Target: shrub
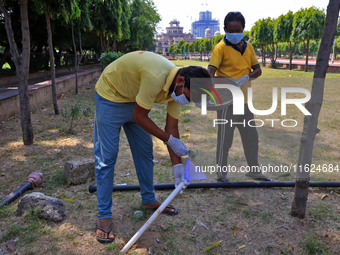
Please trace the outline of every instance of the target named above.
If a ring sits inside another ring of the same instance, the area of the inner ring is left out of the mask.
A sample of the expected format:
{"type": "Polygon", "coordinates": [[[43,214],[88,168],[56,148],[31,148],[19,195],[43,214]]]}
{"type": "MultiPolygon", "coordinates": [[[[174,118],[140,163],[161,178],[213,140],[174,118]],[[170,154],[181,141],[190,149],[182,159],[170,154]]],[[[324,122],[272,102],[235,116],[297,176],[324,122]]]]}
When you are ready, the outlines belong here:
{"type": "Polygon", "coordinates": [[[117,59],[123,55],[124,55],[124,54],[118,51],[119,52],[110,52],[102,53],[99,59],[103,64],[105,66],[109,65],[109,64],[117,59]]]}
{"type": "Polygon", "coordinates": [[[89,106],[86,108],[83,107],[83,103],[82,100],[77,100],[77,102],[75,104],[71,105],[65,104],[63,109],[61,111],[61,115],[64,121],[67,123],[68,127],[68,133],[73,133],[73,127],[74,123],[80,121],[80,120],[83,116],[85,117],[89,117],[92,111],[90,106],[89,106]]]}

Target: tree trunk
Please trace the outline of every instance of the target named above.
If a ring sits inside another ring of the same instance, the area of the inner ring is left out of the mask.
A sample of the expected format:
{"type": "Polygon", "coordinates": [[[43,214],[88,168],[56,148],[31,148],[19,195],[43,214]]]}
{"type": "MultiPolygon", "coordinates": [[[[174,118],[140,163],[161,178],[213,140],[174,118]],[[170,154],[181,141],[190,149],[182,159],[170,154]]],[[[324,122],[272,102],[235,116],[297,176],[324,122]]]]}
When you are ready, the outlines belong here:
{"type": "Polygon", "coordinates": [[[72,38],[74,50],[75,58],[75,69],[76,81],[75,94],[78,94],[78,68],[77,70],[78,63],[77,52],[76,45],[75,41],[74,32],[73,22],[71,22],[71,26],[72,38]]]}
{"type": "Polygon", "coordinates": [[[80,57],[78,63],[78,69],[79,71],[79,67],[81,62],[83,58],[82,49],[82,40],[81,31],[79,27],[78,29],[79,45],[80,57]]]}
{"type": "Polygon", "coordinates": [[[28,85],[28,80],[30,57],[30,36],[28,14],[27,0],[21,0],[20,3],[21,30],[22,34],[22,55],[20,56],[15,40],[11,22],[11,18],[8,12],[4,6],[2,0],[0,0],[0,11],[2,12],[5,19],[5,26],[8,39],[10,46],[10,51],[15,63],[16,69],[16,76],[19,82],[18,90],[19,90],[20,109],[21,123],[23,138],[24,145],[29,145],[33,144],[34,137],[31,119],[30,110],[29,100],[28,85]]]}
{"type": "Polygon", "coordinates": [[[112,50],[115,52],[117,52],[117,42],[115,37],[113,40],[112,50]]]}
{"type": "MultiPolygon", "coordinates": [[[[293,52],[292,43],[290,40],[289,45],[290,48],[289,53],[289,61],[290,59],[289,64],[289,70],[292,70],[292,64],[293,52]]],[[[295,49],[295,44],[297,43],[294,43],[294,47],[295,49]]]]}
{"type": "Polygon", "coordinates": [[[305,68],[305,72],[309,71],[308,70],[308,66],[309,52],[309,44],[310,40],[308,39],[307,38],[306,53],[306,59],[305,68]]]}
{"type": "Polygon", "coordinates": [[[261,46],[262,58],[262,64],[264,68],[266,66],[265,51],[265,46],[263,45],[261,46]]]}
{"type": "Polygon", "coordinates": [[[52,82],[51,86],[52,90],[52,98],[54,109],[55,114],[58,115],[59,115],[59,111],[57,99],[56,84],[55,80],[56,78],[55,66],[54,55],[53,47],[52,34],[51,26],[50,21],[50,16],[46,8],[45,11],[44,9],[46,19],[48,36],[49,52],[50,57],[51,75],[52,82]]]}
{"type": "Polygon", "coordinates": [[[312,159],[313,146],[316,134],[320,131],[317,127],[319,114],[321,109],[323,99],[324,85],[328,65],[329,57],[334,39],[336,34],[336,29],[340,6],[340,0],[330,0],[329,4],[327,8],[327,13],[325,25],[321,42],[317,58],[316,66],[314,74],[311,95],[311,100],[306,105],[306,107],[312,115],[306,115],[304,119],[304,125],[300,144],[299,159],[296,180],[294,199],[291,210],[291,215],[296,217],[303,218],[305,217],[307,198],[308,200],[308,191],[310,176],[310,166],[312,159]]]}

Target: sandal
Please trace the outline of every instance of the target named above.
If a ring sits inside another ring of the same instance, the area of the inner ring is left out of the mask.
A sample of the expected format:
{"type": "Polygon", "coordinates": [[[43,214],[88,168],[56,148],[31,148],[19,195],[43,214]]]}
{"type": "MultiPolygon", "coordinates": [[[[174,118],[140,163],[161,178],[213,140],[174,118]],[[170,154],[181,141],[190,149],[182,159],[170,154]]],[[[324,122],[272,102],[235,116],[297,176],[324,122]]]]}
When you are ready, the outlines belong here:
{"type": "MultiPolygon", "coordinates": [[[[166,206],[164,210],[163,209],[162,214],[169,215],[169,216],[173,216],[177,214],[178,214],[178,209],[176,208],[172,205],[167,205],[169,206],[166,206]],[[174,211],[172,212],[168,211],[164,211],[167,209],[173,209],[174,211]]],[[[143,208],[142,206],[143,210],[144,210],[153,212],[157,210],[158,209],[160,205],[154,208],[143,208]]]]}
{"type": "Polygon", "coordinates": [[[112,222],[109,228],[108,230],[107,228],[107,230],[99,226],[97,222],[96,224],[96,229],[98,229],[107,234],[108,236],[108,238],[101,238],[97,236],[96,237],[97,241],[101,243],[110,243],[114,241],[115,239],[116,238],[111,239],[110,237],[109,239],[109,235],[113,228],[112,222]]]}
{"type": "Polygon", "coordinates": [[[246,175],[246,176],[255,180],[262,181],[273,181],[273,179],[268,177],[265,175],[261,173],[250,173],[252,172],[244,174],[246,175]]]}

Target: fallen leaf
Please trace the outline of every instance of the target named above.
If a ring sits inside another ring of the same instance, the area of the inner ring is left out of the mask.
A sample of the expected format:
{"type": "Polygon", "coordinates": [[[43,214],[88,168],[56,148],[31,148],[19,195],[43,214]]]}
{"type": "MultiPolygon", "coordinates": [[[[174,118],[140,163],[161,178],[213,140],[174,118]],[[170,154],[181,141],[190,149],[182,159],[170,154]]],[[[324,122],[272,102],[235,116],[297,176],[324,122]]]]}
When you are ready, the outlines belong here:
{"type": "Polygon", "coordinates": [[[223,240],[222,240],[215,242],[215,243],[208,247],[204,249],[204,252],[206,252],[219,245],[223,240]]]}
{"type": "Polygon", "coordinates": [[[66,198],[62,198],[63,200],[68,201],[73,203],[76,202],[72,199],[66,198]]]}
{"type": "Polygon", "coordinates": [[[323,200],[327,197],[329,196],[326,194],[324,194],[321,198],[321,200],[323,200]]]}
{"type": "Polygon", "coordinates": [[[247,245],[242,245],[236,250],[238,251],[245,248],[246,246],[247,245]]]}
{"type": "Polygon", "coordinates": [[[233,232],[234,237],[236,237],[236,233],[238,228],[238,226],[236,226],[233,232]]]}

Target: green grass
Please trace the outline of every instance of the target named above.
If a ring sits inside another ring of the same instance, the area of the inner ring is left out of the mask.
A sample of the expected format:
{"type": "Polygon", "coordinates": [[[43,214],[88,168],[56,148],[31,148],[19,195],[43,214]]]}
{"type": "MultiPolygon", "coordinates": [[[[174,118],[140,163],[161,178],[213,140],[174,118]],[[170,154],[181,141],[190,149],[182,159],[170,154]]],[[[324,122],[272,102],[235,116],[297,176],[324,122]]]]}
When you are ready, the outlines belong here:
{"type": "Polygon", "coordinates": [[[313,235],[309,234],[304,241],[305,249],[308,255],[326,255],[330,254],[328,244],[323,241],[319,239],[316,235],[313,235]]]}
{"type": "Polygon", "coordinates": [[[327,217],[328,217],[331,212],[330,208],[323,204],[320,204],[316,207],[311,207],[310,210],[310,214],[314,217],[318,219],[323,219],[327,217]]]}
{"type": "Polygon", "coordinates": [[[12,223],[8,228],[7,232],[5,234],[4,239],[7,240],[14,239],[18,237],[20,239],[18,239],[20,243],[25,245],[27,244],[34,243],[39,236],[46,233],[44,226],[46,222],[46,220],[40,218],[40,212],[38,209],[34,209],[36,210],[27,211],[24,216],[25,220],[24,223],[18,224],[18,222],[12,222],[12,223]]]}

